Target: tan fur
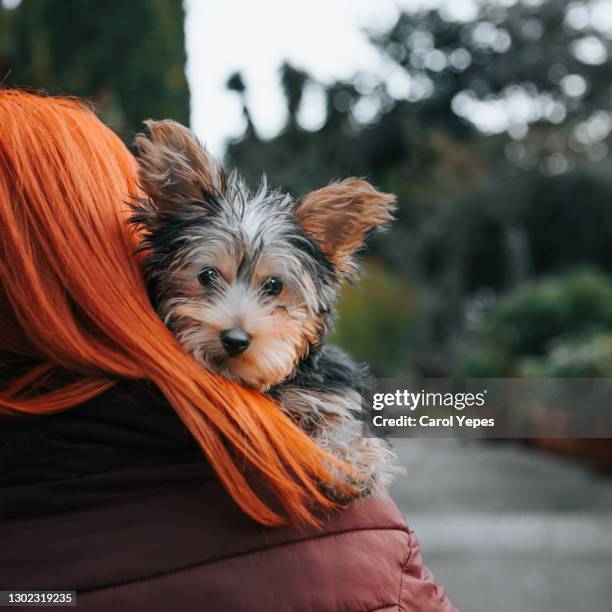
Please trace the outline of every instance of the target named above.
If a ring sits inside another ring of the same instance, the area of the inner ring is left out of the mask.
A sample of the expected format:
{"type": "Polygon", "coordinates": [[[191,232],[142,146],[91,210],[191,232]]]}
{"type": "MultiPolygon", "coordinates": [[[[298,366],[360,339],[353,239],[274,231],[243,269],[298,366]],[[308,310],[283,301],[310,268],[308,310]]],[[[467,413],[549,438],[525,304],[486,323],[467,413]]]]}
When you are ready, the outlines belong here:
{"type": "Polygon", "coordinates": [[[368,231],[381,227],[393,218],[392,214],[395,209],[396,196],[377,191],[373,186],[363,179],[352,178],[332,183],[328,186],[312,192],[301,199],[296,208],[295,213],[304,231],[319,242],[325,254],[338,271],[351,278],[355,272],[354,253],[361,246],[368,231]]]}

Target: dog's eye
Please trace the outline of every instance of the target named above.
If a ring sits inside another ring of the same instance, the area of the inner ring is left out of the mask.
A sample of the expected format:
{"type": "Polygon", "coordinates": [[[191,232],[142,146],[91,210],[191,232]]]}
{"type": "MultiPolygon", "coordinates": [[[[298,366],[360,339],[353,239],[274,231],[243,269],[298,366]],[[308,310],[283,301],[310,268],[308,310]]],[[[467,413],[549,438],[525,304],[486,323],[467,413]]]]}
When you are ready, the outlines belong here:
{"type": "Polygon", "coordinates": [[[215,268],[209,267],[204,267],[198,274],[198,280],[200,284],[204,287],[208,287],[212,285],[219,277],[219,273],[215,268]]]}
{"type": "Polygon", "coordinates": [[[283,283],[279,278],[275,277],[269,277],[262,285],[262,290],[266,295],[271,296],[278,296],[281,292],[283,288],[283,283]]]}

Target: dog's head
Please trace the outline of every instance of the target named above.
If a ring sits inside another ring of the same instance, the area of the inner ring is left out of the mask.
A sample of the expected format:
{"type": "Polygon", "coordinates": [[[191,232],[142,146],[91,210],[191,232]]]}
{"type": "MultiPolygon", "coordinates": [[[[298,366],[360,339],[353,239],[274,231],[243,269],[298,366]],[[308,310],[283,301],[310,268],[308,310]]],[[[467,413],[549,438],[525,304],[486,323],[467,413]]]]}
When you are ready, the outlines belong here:
{"type": "Polygon", "coordinates": [[[356,278],[355,254],[370,231],[381,227],[391,219],[395,197],[377,191],[363,179],[346,179],[311,193],[296,202],[284,193],[268,190],[265,183],[253,194],[235,172],[228,175],[186,128],[172,121],[148,122],[148,133],[138,134],[133,145],[140,164],[140,183],[146,195],[136,207],[133,221],[144,229],[147,273],[151,294],[157,310],[187,352],[204,365],[249,387],[265,390],[288,377],[298,362],[317,346],[326,332],[342,280],[356,278]]]}

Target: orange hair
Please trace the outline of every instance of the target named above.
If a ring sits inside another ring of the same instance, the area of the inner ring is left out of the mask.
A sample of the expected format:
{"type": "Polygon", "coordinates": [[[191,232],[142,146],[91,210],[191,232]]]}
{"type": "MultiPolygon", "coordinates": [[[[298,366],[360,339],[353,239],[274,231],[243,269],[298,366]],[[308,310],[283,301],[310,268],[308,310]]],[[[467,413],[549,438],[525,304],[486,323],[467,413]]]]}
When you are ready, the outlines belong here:
{"type": "MultiPolygon", "coordinates": [[[[183,352],[150,305],[135,252],[139,237],[128,225],[129,201],[138,191],[135,161],[118,137],[84,105],[72,99],[45,97],[14,90],[0,91],[0,352],[27,358],[39,364],[12,381],[5,381],[0,396],[0,408],[25,413],[43,414],[68,409],[106,391],[120,379],[148,379],[157,385],[201,446],[207,458],[230,495],[247,514],[262,524],[273,525],[285,522],[285,516],[297,523],[314,523],[313,502],[328,510],[338,506],[320,492],[319,482],[327,482],[349,494],[351,490],[329,471],[334,460],[315,444],[270,400],[205,370],[183,352]],[[57,370],[77,374],[76,380],[60,388],[42,393],[39,382],[57,370]],[[245,476],[248,466],[263,474],[276,501],[267,503],[245,476]],[[271,506],[284,508],[284,512],[273,510],[271,506]]],[[[350,469],[336,461],[334,470],[350,469]]]]}

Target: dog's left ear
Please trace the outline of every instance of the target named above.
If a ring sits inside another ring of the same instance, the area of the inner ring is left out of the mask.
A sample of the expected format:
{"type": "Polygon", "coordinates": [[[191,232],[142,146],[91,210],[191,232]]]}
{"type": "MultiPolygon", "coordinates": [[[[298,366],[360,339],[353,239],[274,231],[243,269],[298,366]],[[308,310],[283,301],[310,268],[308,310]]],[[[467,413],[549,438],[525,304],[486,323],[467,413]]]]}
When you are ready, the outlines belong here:
{"type": "Polygon", "coordinates": [[[354,278],[356,271],[354,254],[363,244],[367,234],[371,231],[381,229],[392,219],[396,199],[394,195],[379,192],[370,183],[361,179],[351,178],[340,181],[306,195],[296,205],[295,212],[302,229],[319,243],[325,255],[343,277],[354,278]]]}

